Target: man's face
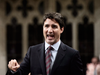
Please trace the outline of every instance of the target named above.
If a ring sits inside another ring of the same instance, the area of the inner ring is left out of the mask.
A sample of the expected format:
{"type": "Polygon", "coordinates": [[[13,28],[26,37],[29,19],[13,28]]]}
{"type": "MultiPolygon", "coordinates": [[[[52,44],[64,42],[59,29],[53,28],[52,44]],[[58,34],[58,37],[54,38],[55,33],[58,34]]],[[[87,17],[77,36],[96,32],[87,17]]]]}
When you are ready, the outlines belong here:
{"type": "Polygon", "coordinates": [[[64,28],[65,27],[61,28],[60,29],[60,25],[53,19],[53,20],[47,18],[45,22],[44,21],[43,29],[43,33],[45,40],[48,44],[52,45],[57,42],[58,42],[60,38],[60,34],[63,32],[64,28]]]}

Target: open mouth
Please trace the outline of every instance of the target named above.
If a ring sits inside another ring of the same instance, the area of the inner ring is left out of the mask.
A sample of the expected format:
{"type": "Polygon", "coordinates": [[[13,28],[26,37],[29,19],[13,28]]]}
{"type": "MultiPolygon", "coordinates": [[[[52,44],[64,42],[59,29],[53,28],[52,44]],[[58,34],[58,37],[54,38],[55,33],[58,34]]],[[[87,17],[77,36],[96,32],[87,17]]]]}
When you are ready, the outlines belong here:
{"type": "Polygon", "coordinates": [[[47,35],[47,38],[51,39],[54,38],[54,35],[47,35]]]}

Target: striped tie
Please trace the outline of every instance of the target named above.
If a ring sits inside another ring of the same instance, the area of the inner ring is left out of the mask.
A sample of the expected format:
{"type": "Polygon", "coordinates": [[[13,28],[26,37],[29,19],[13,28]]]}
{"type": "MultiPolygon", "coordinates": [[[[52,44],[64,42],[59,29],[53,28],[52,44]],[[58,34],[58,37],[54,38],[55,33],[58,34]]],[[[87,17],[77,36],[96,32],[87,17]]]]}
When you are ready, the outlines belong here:
{"type": "Polygon", "coordinates": [[[50,46],[49,46],[46,53],[46,71],[47,75],[49,75],[50,71],[50,66],[52,61],[51,60],[51,50],[52,50],[54,49],[50,46]]]}

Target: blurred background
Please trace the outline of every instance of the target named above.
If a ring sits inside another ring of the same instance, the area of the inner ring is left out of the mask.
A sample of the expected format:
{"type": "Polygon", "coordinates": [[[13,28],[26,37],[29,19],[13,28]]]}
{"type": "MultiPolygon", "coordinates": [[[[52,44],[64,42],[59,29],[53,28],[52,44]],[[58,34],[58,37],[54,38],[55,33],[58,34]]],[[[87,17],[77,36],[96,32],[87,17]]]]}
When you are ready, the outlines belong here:
{"type": "Polygon", "coordinates": [[[19,61],[23,59],[30,45],[31,46],[40,43],[44,42],[43,33],[42,34],[43,17],[44,13],[49,12],[58,12],[62,14],[65,18],[65,28],[64,32],[61,37],[61,40],[68,45],[79,51],[83,63],[84,69],[85,71],[86,67],[86,64],[90,62],[92,58],[92,57],[96,56],[99,57],[100,55],[100,0],[0,0],[0,73],[1,75],[5,75],[7,68],[8,61],[12,59],[16,59],[19,61]]]}

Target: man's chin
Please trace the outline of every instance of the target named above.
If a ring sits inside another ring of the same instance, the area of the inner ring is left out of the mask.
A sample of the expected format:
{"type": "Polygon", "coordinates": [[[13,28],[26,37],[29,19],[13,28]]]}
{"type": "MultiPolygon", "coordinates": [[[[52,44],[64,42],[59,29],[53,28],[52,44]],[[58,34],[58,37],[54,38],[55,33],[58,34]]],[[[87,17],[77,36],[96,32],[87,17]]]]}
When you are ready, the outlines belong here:
{"type": "Polygon", "coordinates": [[[53,40],[48,40],[47,43],[51,45],[55,43],[54,42],[53,40]]]}

